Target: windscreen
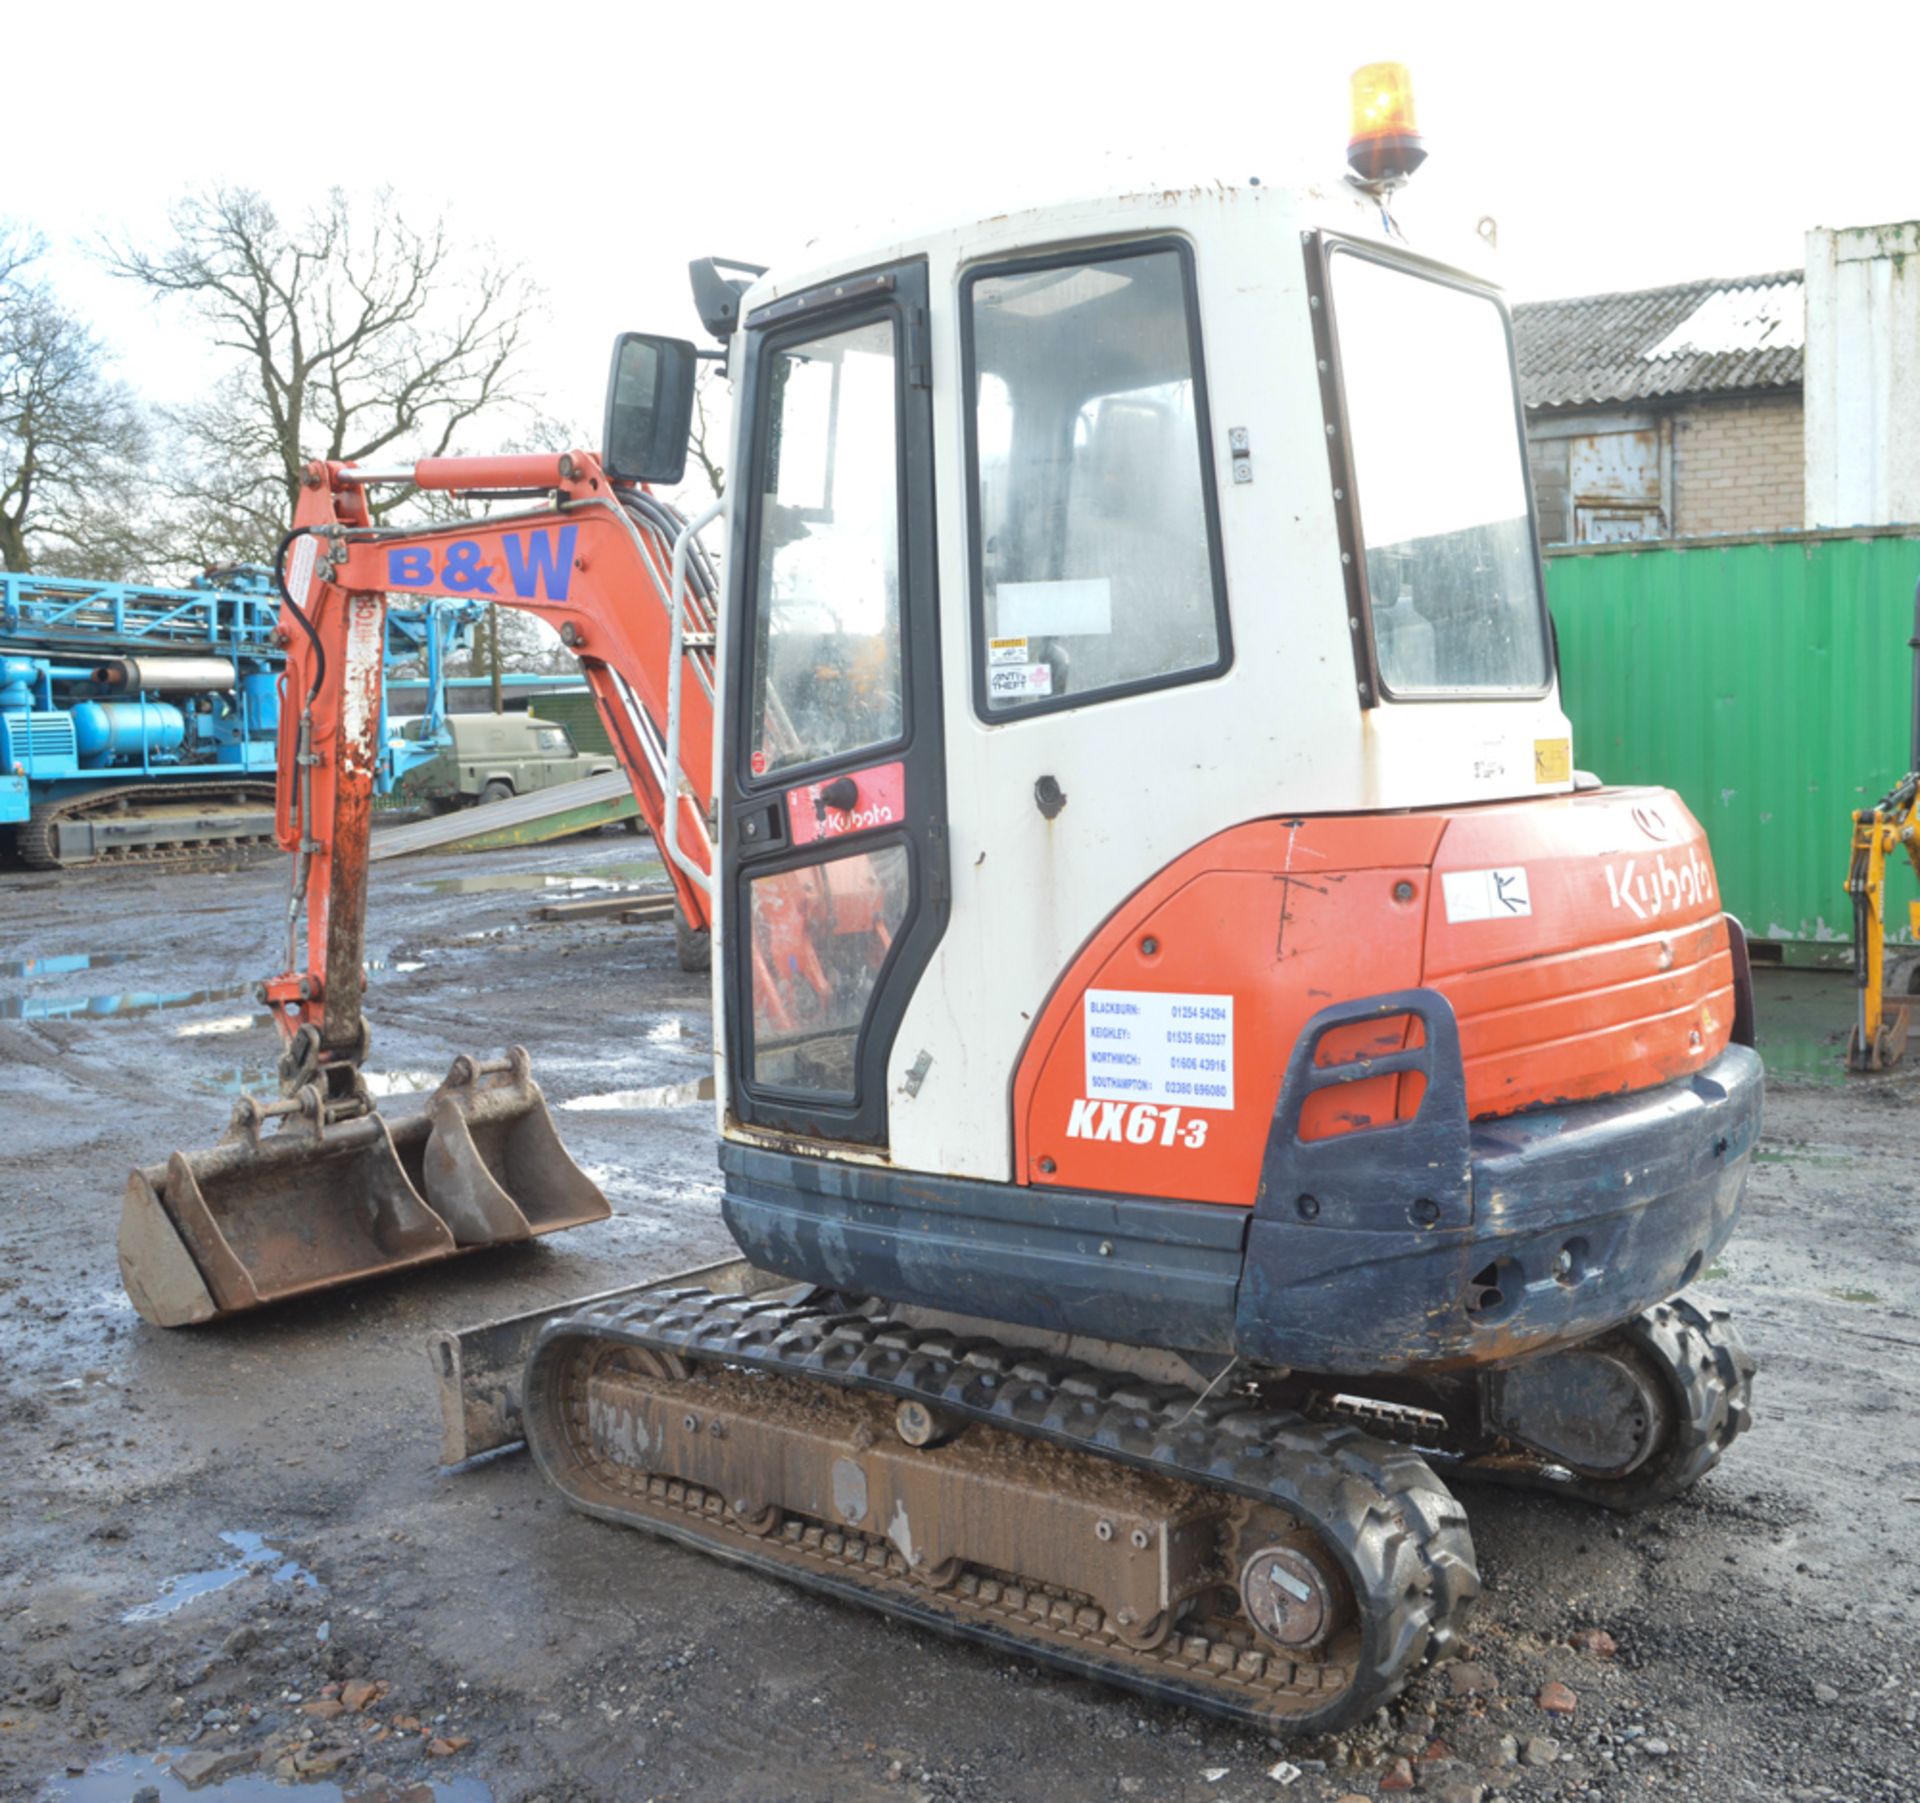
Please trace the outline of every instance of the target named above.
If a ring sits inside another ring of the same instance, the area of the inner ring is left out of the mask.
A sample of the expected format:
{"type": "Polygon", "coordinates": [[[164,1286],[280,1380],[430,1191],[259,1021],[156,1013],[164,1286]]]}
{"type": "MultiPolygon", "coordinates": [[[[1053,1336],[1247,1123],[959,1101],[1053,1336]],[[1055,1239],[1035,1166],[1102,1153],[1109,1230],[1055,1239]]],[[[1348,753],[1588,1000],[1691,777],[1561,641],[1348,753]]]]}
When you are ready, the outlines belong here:
{"type": "Polygon", "coordinates": [[[1550,664],[1529,510],[1529,489],[1505,320],[1494,299],[1362,256],[1335,250],[1330,278],[1375,644],[1383,686],[1395,697],[1537,691],[1547,684],[1550,664]]]}

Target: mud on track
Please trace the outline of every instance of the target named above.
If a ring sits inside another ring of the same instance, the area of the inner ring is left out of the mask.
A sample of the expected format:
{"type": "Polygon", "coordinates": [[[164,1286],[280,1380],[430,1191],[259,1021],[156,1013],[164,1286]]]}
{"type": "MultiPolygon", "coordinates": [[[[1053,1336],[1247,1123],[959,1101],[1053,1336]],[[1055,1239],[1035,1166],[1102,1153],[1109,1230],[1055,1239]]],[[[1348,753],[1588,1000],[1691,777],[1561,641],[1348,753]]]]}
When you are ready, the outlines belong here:
{"type": "Polygon", "coordinates": [[[1702,1287],[1731,1306],[1761,1364],[1757,1428],[1693,1498],[1627,1524],[1574,1505],[1463,1486],[1486,1581],[1467,1666],[1426,1675],[1388,1720],[1342,1738],[1281,1746],[879,1622],[673,1547],[567,1514],[518,1451],[441,1475],[428,1332],[724,1255],[708,1104],[697,1093],[710,1051],[706,985],[677,971],[669,927],[528,923],[533,904],[568,880],[648,881],[647,849],[625,834],[505,855],[398,860],[373,869],[368,1010],[393,1112],[436,1081],[454,1052],[526,1044],[570,1149],[614,1199],[614,1218],[530,1249],[488,1254],[216,1328],[168,1335],[142,1325],[120,1297],[111,1249],[127,1167],[218,1136],[235,1089],[263,1078],[276,1048],[250,988],[277,961],[284,869],[80,881],[5,873],[0,883],[0,1680],[0,1797],[131,1797],[159,1768],[82,1769],[169,1749],[238,1756],[274,1748],[311,1791],[216,1781],[198,1796],[379,1796],[431,1781],[444,1799],[1202,1799],[1374,1797],[1406,1756],[1424,1796],[1887,1800],[1919,1795],[1920,1391],[1920,1070],[1851,1086],[1819,1082],[1848,998],[1832,978],[1762,979],[1779,1084],[1742,1232],[1702,1287]],[[1547,1715],[1535,1699],[1551,1679],[1577,1693],[1572,1717],[1547,1715]],[[1619,1642],[1611,1658],[1573,1650],[1567,1636],[1597,1626],[1619,1642]]]}

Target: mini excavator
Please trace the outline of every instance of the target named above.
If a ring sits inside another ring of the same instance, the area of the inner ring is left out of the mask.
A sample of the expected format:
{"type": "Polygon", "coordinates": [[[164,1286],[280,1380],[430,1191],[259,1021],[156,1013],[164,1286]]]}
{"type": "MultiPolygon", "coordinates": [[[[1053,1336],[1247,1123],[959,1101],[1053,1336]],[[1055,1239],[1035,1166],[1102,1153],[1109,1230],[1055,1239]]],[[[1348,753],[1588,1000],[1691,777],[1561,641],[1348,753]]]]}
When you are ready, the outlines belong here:
{"type": "Polygon", "coordinates": [[[1401,70],[1360,75],[1351,176],[1322,186],[1173,189],[1005,215],[768,273],[714,260],[693,265],[696,300],[727,361],[735,420],[721,564],[652,492],[681,478],[698,350],[663,336],[618,341],[602,452],[311,469],[282,563],[289,672],[278,820],[307,937],[266,989],[287,1037],[281,1098],[247,1105],[222,1146],[133,1176],[120,1249],[129,1290],[148,1318],[174,1324],[596,1218],[608,1205],[563,1150],[522,1055],[460,1061],[419,1122],[391,1132],[366,1094],[362,940],[381,610],[391,594],[476,596],[546,618],[578,657],[668,863],[688,935],[710,934],[724,1222],[765,1285],[748,1295],[677,1286],[561,1311],[536,1339],[520,1397],[537,1463],[576,1507],[1016,1655],[1286,1733],[1355,1721],[1454,1644],[1480,1581],[1451,1471],[1637,1511],[1692,1486],[1748,1423],[1752,1365],[1724,1311],[1687,1292],[1733,1230],[1762,1115],[1744,934],[1722,907],[1702,828],[1668,790],[1606,787],[1575,769],[1543,589],[1508,317],[1474,240],[1409,243],[1394,192],[1423,156],[1401,70]],[[466,524],[376,528],[364,496],[391,479],[527,505],[466,524]]]}

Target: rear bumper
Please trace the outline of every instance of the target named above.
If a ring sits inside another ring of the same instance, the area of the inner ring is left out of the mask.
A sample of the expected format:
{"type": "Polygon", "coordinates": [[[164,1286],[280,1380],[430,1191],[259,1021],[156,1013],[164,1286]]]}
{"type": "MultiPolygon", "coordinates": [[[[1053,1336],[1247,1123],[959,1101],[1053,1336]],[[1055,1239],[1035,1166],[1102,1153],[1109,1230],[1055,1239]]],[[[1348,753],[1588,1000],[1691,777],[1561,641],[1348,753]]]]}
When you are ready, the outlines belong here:
{"type": "MultiPolygon", "coordinates": [[[[1704,1269],[1732,1231],[1760,1123],[1763,1078],[1758,1054],[1736,1044],[1692,1079],[1655,1090],[1482,1124],[1447,1118],[1447,1083],[1434,1077],[1416,1122],[1301,1148],[1289,1129],[1305,1089],[1284,1091],[1259,1206],[1251,1210],[934,1178],[723,1143],[724,1217],[743,1253],[762,1269],[848,1291],[1057,1331],[1338,1374],[1402,1373],[1499,1364],[1590,1338],[1682,1288],[1704,1269]]],[[[1447,1004],[1431,992],[1410,992],[1369,1006],[1428,1009],[1434,1067],[1457,1055],[1447,1004]]]]}
{"type": "Polygon", "coordinates": [[[1692,1079],[1648,1092],[1484,1123],[1470,1129],[1470,1214],[1457,1224],[1422,1225],[1409,1217],[1361,1224],[1273,1212],[1250,1222],[1245,1272],[1236,1310],[1236,1349],[1260,1362],[1342,1373],[1390,1373],[1499,1364],[1590,1338],[1683,1288],[1706,1268],[1732,1232],[1760,1128],[1764,1076],[1758,1053],[1736,1044],[1692,1079]]]}

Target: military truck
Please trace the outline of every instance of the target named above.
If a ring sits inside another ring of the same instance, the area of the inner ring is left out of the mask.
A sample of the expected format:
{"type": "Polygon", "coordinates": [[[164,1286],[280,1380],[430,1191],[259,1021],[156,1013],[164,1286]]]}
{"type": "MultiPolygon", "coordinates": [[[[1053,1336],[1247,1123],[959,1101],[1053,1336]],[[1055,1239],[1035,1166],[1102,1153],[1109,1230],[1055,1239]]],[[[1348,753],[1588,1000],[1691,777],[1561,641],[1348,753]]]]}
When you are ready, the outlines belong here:
{"type": "MultiPolygon", "coordinates": [[[[563,725],[525,713],[447,715],[441,725],[448,739],[437,756],[411,771],[395,786],[398,794],[444,812],[465,805],[480,805],[618,769],[612,756],[581,754],[563,725]]],[[[400,728],[404,737],[420,737],[425,723],[410,720],[400,728]]]]}

